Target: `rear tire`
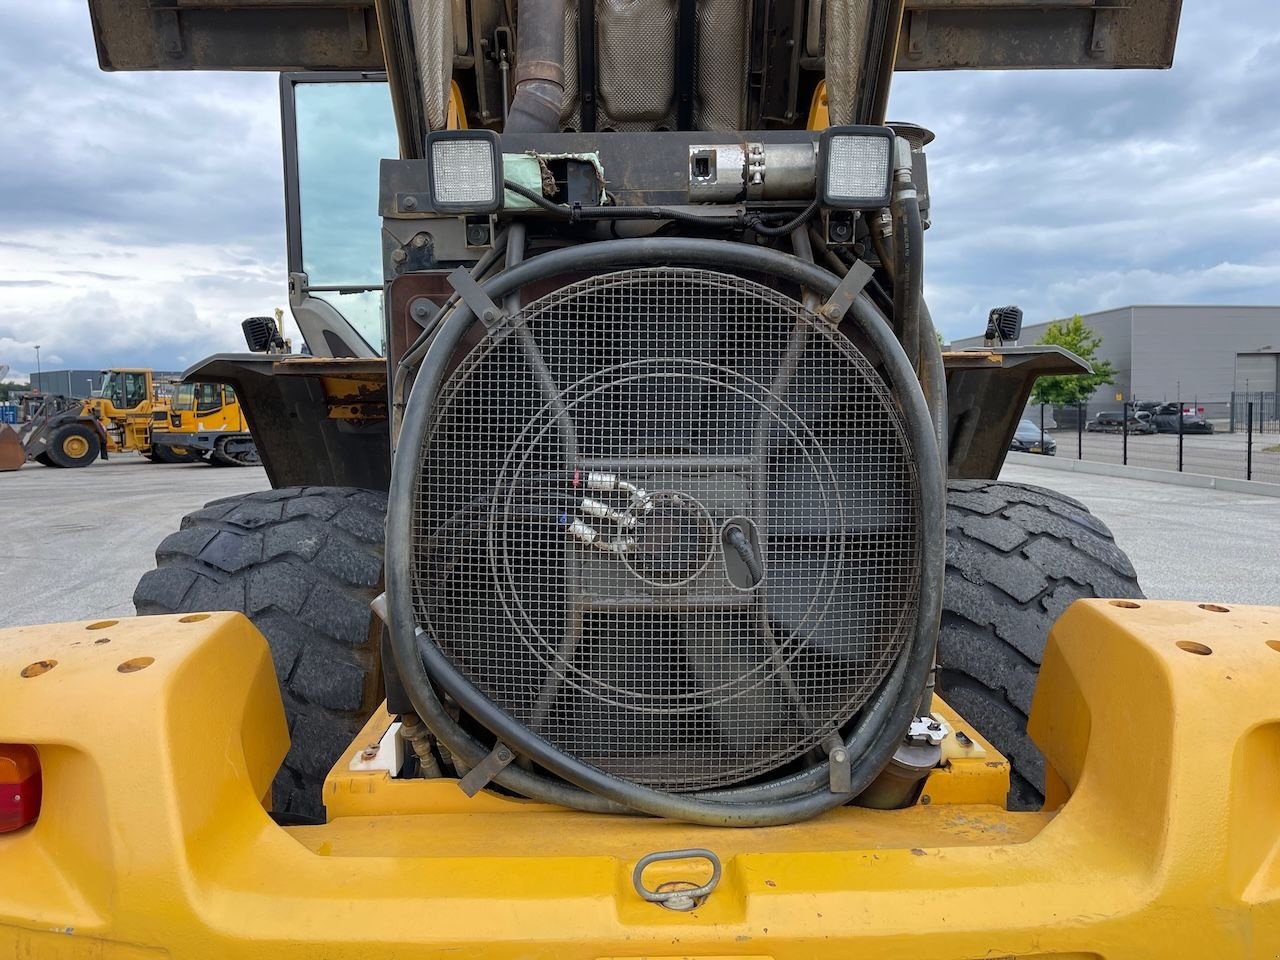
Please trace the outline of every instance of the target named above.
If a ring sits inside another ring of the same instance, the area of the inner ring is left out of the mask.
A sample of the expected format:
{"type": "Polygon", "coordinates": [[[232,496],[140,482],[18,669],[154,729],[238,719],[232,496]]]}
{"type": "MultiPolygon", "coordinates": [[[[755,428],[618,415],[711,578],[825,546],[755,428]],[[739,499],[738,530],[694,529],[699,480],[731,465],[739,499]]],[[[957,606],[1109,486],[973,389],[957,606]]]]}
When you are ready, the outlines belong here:
{"type": "Polygon", "coordinates": [[[82,423],[72,423],[56,429],[47,447],[47,456],[53,465],[64,468],[78,468],[90,466],[101,454],[101,441],[96,431],[82,423]]]}
{"type": "Polygon", "coordinates": [[[941,696],[1010,760],[1009,809],[1035,809],[1043,804],[1044,760],[1026,733],[1026,722],[1050,626],[1073,600],[1090,597],[1143,598],[1133,566],[1106,526],[1079,502],[1048,489],[999,481],[971,480],[948,483],[946,568],[939,650],[941,696]]]}
{"type": "Polygon", "coordinates": [[[215,501],[183,519],[180,531],[167,537],[156,550],[157,568],[143,576],[133,596],[139,615],[228,610],[244,613],[267,638],[282,693],[291,741],[289,752],[272,785],[274,814],[323,820],[323,779],[383,698],[380,664],[380,624],[372,617],[368,603],[382,591],[385,493],[349,488],[303,487],[267,491],[215,501]]]}

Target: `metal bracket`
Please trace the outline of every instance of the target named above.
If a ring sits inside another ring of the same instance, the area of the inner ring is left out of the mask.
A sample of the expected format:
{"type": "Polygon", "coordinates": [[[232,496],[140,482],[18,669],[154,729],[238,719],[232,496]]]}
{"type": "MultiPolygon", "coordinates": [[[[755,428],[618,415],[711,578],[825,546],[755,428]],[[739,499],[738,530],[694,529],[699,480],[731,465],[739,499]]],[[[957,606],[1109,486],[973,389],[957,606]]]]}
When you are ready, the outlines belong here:
{"type": "Polygon", "coordinates": [[[514,760],[514,754],[505,744],[498,742],[490,753],[475,767],[466,774],[459,782],[460,789],[469,797],[473,797],[514,760]]]}
{"type": "Polygon", "coordinates": [[[153,12],[157,35],[162,41],[164,53],[168,56],[175,59],[181,57],[184,51],[181,28],[178,11],[171,8],[155,8],[153,12]]]}
{"type": "Polygon", "coordinates": [[[830,792],[838,794],[851,794],[853,789],[852,784],[852,772],[850,760],[846,746],[843,744],[831,750],[828,757],[829,765],[829,786],[830,792]]]}
{"type": "Polygon", "coordinates": [[[874,272],[870,266],[859,259],[850,269],[825,304],[817,311],[818,315],[832,325],[838,325],[859,294],[870,280],[874,272]]]}
{"type": "Polygon", "coordinates": [[[920,59],[925,53],[925,40],[928,30],[928,12],[916,10],[909,13],[910,21],[908,29],[908,44],[907,53],[909,59],[920,59]]]}
{"type": "Polygon", "coordinates": [[[487,329],[492,329],[508,316],[506,312],[495,304],[465,268],[459,266],[446,278],[463,301],[484,324],[487,329]]]}
{"type": "Polygon", "coordinates": [[[392,722],[377,743],[372,743],[356,753],[347,768],[353,772],[361,772],[384,771],[394,778],[398,776],[404,765],[405,759],[405,742],[402,732],[402,722],[392,722]]]}
{"type": "Polygon", "coordinates": [[[430,298],[423,296],[412,298],[409,305],[409,313],[414,322],[421,328],[425,329],[428,323],[438,311],[438,305],[430,298]]]}
{"type": "Polygon", "coordinates": [[[951,732],[950,725],[936,715],[916,717],[912,722],[906,739],[910,741],[921,742],[927,742],[933,745],[940,745],[951,732]]]}
{"type": "Polygon", "coordinates": [[[367,53],[369,49],[369,43],[367,26],[364,8],[348,8],[347,15],[348,32],[352,51],[358,53],[367,53]]]}
{"type": "Polygon", "coordinates": [[[1104,56],[1107,51],[1109,36],[1114,19],[1115,9],[1103,8],[1095,10],[1090,40],[1089,56],[1096,58],[1104,56]]]}

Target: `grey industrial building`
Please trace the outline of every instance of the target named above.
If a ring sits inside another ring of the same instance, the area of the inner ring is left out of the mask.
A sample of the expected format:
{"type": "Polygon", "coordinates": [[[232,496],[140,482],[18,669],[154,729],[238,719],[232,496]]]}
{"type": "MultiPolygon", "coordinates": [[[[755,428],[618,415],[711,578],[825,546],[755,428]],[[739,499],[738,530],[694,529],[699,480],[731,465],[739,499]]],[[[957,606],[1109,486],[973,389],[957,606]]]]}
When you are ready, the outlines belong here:
{"type": "MultiPolygon", "coordinates": [[[[58,370],[35,372],[30,373],[30,388],[46,394],[58,394],[82,398],[86,398],[102,388],[104,370],[58,370]]],[[[154,377],[157,381],[178,380],[182,375],[175,371],[154,371],[154,377]]]]}
{"type": "Polygon", "coordinates": [[[58,394],[84,398],[90,396],[90,392],[101,389],[103,373],[101,370],[46,370],[39,373],[31,372],[30,377],[31,389],[47,394],[58,394]]]}
{"type": "MultiPolygon", "coordinates": [[[[1273,408],[1280,381],[1280,306],[1224,306],[1134,305],[1083,315],[1084,324],[1103,339],[1096,358],[1110,361],[1116,372],[1116,383],[1098,388],[1089,406],[1114,405],[1116,394],[1135,400],[1181,400],[1198,402],[1209,418],[1229,420],[1234,393],[1238,419],[1246,391],[1257,402],[1273,408]]],[[[1033,344],[1040,340],[1049,323],[1024,326],[1021,344],[1033,344]]],[[[982,336],[955,341],[954,348],[982,347],[982,336]]]]}

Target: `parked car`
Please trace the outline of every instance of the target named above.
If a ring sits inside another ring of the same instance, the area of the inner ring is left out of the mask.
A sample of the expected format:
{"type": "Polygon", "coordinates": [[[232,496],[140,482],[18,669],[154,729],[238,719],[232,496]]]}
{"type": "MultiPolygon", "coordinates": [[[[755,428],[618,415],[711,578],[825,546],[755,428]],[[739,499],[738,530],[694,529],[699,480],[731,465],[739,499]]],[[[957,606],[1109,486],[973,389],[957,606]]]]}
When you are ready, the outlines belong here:
{"type": "MultiPolygon", "coordinates": [[[[1142,410],[1150,413],[1151,419],[1160,433],[1177,433],[1179,429],[1178,423],[1179,403],[1154,403],[1141,405],[1142,410]]],[[[1194,407],[1183,405],[1182,410],[1183,421],[1182,433],[1212,434],[1214,430],[1213,424],[1204,418],[1201,412],[1194,407]]]]}
{"type": "MultiPolygon", "coordinates": [[[[1118,433],[1123,431],[1124,427],[1123,415],[1117,411],[1102,411],[1086,422],[1085,427],[1086,432],[1097,432],[1118,433]]],[[[1150,413],[1144,410],[1137,410],[1128,412],[1128,432],[1136,434],[1153,434],[1158,431],[1150,413]]]]}
{"type": "Polygon", "coordinates": [[[1019,423],[1009,449],[1013,452],[1020,452],[1056,456],[1057,444],[1055,439],[1046,433],[1043,437],[1043,444],[1040,426],[1027,419],[1021,419],[1019,423]]]}

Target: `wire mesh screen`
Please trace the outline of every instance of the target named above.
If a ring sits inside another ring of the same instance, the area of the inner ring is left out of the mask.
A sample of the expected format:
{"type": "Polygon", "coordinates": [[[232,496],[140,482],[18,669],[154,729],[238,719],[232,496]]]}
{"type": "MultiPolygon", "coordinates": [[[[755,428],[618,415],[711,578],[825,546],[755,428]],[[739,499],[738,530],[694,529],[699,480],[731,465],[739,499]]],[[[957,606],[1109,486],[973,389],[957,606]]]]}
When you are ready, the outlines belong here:
{"type": "Polygon", "coordinates": [[[530,304],[477,345],[444,382],[422,450],[412,532],[414,605],[419,624],[455,666],[497,705],[560,749],[621,778],[675,793],[747,781],[805,755],[852,718],[887,674],[916,621],[921,495],[905,425],[883,380],[853,344],[788,296],[738,277],[694,269],[659,268],[612,273],[571,284],[530,304]]]}

